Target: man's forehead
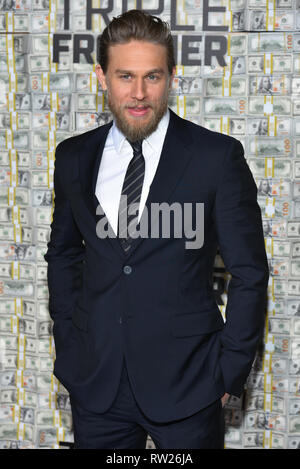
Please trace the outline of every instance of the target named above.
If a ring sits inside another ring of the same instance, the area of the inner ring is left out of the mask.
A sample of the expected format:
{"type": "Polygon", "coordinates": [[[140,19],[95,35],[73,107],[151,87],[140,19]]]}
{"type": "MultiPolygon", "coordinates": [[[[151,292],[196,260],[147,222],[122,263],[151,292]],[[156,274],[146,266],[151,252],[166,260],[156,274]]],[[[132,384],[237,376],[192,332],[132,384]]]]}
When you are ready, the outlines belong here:
{"type": "Polygon", "coordinates": [[[145,53],[154,57],[161,57],[167,55],[167,50],[165,46],[161,44],[149,42],[150,41],[143,41],[131,40],[131,41],[124,43],[110,44],[108,48],[108,53],[110,57],[114,57],[122,58],[126,60],[133,56],[133,57],[145,53]],[[126,56],[124,51],[126,50],[126,56]]]}

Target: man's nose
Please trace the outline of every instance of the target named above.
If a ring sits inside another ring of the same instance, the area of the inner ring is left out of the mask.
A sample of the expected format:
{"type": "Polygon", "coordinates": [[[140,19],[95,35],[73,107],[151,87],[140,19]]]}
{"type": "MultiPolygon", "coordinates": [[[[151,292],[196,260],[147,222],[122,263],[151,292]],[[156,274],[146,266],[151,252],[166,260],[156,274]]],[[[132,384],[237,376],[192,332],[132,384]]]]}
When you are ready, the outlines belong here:
{"type": "Polygon", "coordinates": [[[134,82],[133,81],[131,93],[132,91],[132,98],[134,98],[140,100],[144,99],[146,95],[146,85],[143,79],[144,78],[137,78],[134,82]]]}

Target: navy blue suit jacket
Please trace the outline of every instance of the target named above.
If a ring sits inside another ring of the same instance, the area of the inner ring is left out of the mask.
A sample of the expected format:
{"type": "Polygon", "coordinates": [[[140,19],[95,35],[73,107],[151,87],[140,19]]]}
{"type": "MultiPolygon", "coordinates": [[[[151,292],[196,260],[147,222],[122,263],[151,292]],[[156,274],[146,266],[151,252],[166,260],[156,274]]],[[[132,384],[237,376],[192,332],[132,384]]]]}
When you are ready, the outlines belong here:
{"type": "Polygon", "coordinates": [[[54,373],[76,400],[87,409],[102,413],[108,409],[117,393],[123,359],[125,355],[130,381],[136,398],[144,413],[154,421],[165,422],[187,417],[221,397],[226,392],[239,396],[250,371],[264,323],[268,277],[268,266],[265,251],[260,209],[257,203],[257,188],[243,154],[243,147],[236,139],[204,128],[181,118],[170,110],[170,120],[159,163],[146,203],[149,217],[151,203],[204,203],[204,243],[200,249],[185,249],[186,237],[176,237],[171,228],[170,237],[135,238],[128,255],[122,249],[118,238],[98,238],[95,226],[103,215],[96,215],[97,200],[95,190],[98,171],[105,142],[111,123],[63,141],[57,146],[54,177],[55,203],[50,241],[45,258],[48,263],[49,307],[56,349],[54,373]],[[232,277],[229,285],[225,325],[215,300],[212,278],[214,260],[218,246],[226,267],[232,277]]]}

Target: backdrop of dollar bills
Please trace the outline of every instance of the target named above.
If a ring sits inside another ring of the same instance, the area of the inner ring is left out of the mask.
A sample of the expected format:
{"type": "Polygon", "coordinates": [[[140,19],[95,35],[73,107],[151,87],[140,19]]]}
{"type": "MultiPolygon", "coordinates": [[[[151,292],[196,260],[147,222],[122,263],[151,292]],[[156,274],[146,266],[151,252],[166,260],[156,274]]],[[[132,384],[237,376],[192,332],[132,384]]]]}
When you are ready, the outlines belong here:
{"type": "MultiPolygon", "coordinates": [[[[55,351],[49,314],[45,254],[49,238],[53,207],[53,171],[56,145],[62,140],[108,122],[111,118],[105,97],[97,82],[95,74],[96,46],[90,54],[93,64],[85,54],[79,54],[79,62],[74,59],[74,53],[97,38],[106,25],[105,20],[132,8],[148,9],[172,24],[176,36],[177,72],[169,103],[170,107],[181,116],[211,129],[232,135],[242,142],[247,160],[258,186],[258,198],[262,213],[266,248],[270,267],[269,298],[264,335],[241,399],[231,398],[226,407],[226,448],[300,448],[300,17],[300,0],[208,0],[132,0],[124,1],[102,0],[69,2],[61,0],[0,0],[0,341],[0,448],[62,448],[62,442],[73,442],[72,420],[68,393],[52,374],[55,351]],[[93,14],[88,28],[86,18],[87,7],[104,8],[105,14],[93,14]],[[59,63],[55,62],[55,44],[59,49],[59,63]],[[56,42],[59,33],[70,35],[56,42]]],[[[218,255],[215,262],[214,286],[221,312],[225,318],[227,288],[230,277],[218,255]]],[[[149,436],[147,448],[155,448],[149,436]]]]}

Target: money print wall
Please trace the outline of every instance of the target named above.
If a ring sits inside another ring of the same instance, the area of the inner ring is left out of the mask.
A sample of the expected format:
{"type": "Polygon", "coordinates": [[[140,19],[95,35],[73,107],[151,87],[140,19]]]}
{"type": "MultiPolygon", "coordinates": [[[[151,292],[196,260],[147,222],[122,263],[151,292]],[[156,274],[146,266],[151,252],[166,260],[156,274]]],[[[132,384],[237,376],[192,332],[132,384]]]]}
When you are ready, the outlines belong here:
{"type": "MultiPolygon", "coordinates": [[[[211,65],[213,55],[217,60],[219,65],[223,67],[227,65],[224,59],[227,49],[227,43],[226,36],[208,36],[205,41],[204,60],[204,65],[211,65]],[[211,47],[219,43],[219,47],[211,47]]],[[[202,36],[197,35],[183,35],[182,40],[181,58],[179,60],[180,65],[201,65],[201,60],[198,47],[195,45],[202,40],[202,36]],[[193,59],[189,58],[189,53],[198,53],[198,57],[193,59]]],[[[94,36],[86,34],[73,34],[73,63],[80,63],[80,54],[83,54],[88,63],[93,63],[92,52],[94,49],[94,36]],[[86,45],[81,44],[86,42],[86,45]]],[[[227,11],[225,6],[215,6],[211,7],[208,0],[203,0],[202,17],[202,27],[203,31],[228,31],[228,25],[209,24],[209,15],[212,13],[224,13],[227,11]]],[[[105,25],[108,25],[110,20],[108,14],[114,7],[114,0],[108,0],[108,6],[105,8],[93,8],[91,0],[86,2],[86,30],[91,30],[93,15],[100,15],[105,25]]],[[[69,51],[68,41],[72,39],[72,34],[61,34],[53,33],[53,63],[59,63],[59,55],[60,51],[69,51]]],[[[169,23],[172,31],[195,31],[195,25],[177,24],[177,12],[178,0],[170,0],[169,10],[170,18],[169,23]]],[[[136,4],[136,8],[143,10],[155,15],[161,14],[164,10],[164,0],[159,0],[159,7],[156,9],[142,8],[142,0],[137,0],[136,4]]],[[[70,30],[70,5],[69,1],[64,1],[63,30],[70,30]]],[[[174,49],[175,57],[178,57],[178,37],[173,35],[174,49]]],[[[128,0],[123,0],[120,13],[127,11],[128,0]]],[[[97,43],[101,36],[100,34],[97,38],[97,43]]]]}
{"type": "MultiPolygon", "coordinates": [[[[177,24],[177,16],[178,10],[182,10],[182,2],[179,0],[171,0],[167,1],[163,0],[145,2],[144,6],[142,0],[136,0],[134,7],[154,15],[163,15],[165,8],[170,16],[169,24],[172,30],[182,30],[186,31],[195,29],[194,25],[182,24],[177,24]],[[156,2],[157,8],[149,8],[150,5],[154,6],[156,2]]],[[[94,7],[95,3],[91,0],[86,0],[86,2],[81,4],[81,11],[83,12],[85,5],[86,26],[86,30],[92,30],[92,25],[93,15],[101,15],[106,25],[110,22],[111,18],[109,14],[113,13],[114,9],[118,7],[116,0],[107,0],[105,7],[94,7]]],[[[228,31],[228,27],[226,24],[222,25],[210,25],[208,17],[210,12],[226,12],[226,8],[227,7],[212,3],[210,7],[209,0],[203,0],[202,7],[204,21],[202,30],[207,31],[211,30],[228,31]]],[[[69,29],[70,25],[70,0],[65,0],[61,2],[64,16],[63,19],[64,29],[69,29]]],[[[121,7],[119,13],[122,13],[132,8],[131,3],[127,0],[122,0],[121,7]]],[[[202,3],[196,1],[198,9],[202,3]]]]}
{"type": "MultiPolygon", "coordinates": [[[[53,172],[55,148],[60,141],[109,121],[111,117],[104,95],[98,85],[94,71],[97,39],[106,25],[103,13],[86,14],[88,9],[106,8],[109,19],[130,8],[146,8],[170,23],[177,48],[177,73],[168,105],[179,115],[208,128],[232,135],[241,141],[245,149],[245,155],[258,187],[258,199],[262,212],[266,247],[270,267],[269,302],[264,336],[241,400],[231,399],[226,407],[226,448],[300,448],[300,129],[300,0],[230,0],[210,0],[208,4],[200,0],[168,1],[151,0],[122,2],[103,0],[86,1],[2,0],[0,14],[0,346],[0,448],[59,448],[73,440],[69,395],[52,374],[55,353],[48,310],[48,293],[44,255],[46,251],[53,208],[53,172]],[[65,34],[71,38],[57,41],[58,62],[54,61],[55,38],[65,34]],[[79,61],[74,61],[74,52],[79,45],[90,53],[77,55],[79,61]]],[[[215,262],[214,286],[220,309],[225,318],[229,275],[218,255],[215,262]]],[[[148,447],[155,447],[149,437],[148,447]]]]}

